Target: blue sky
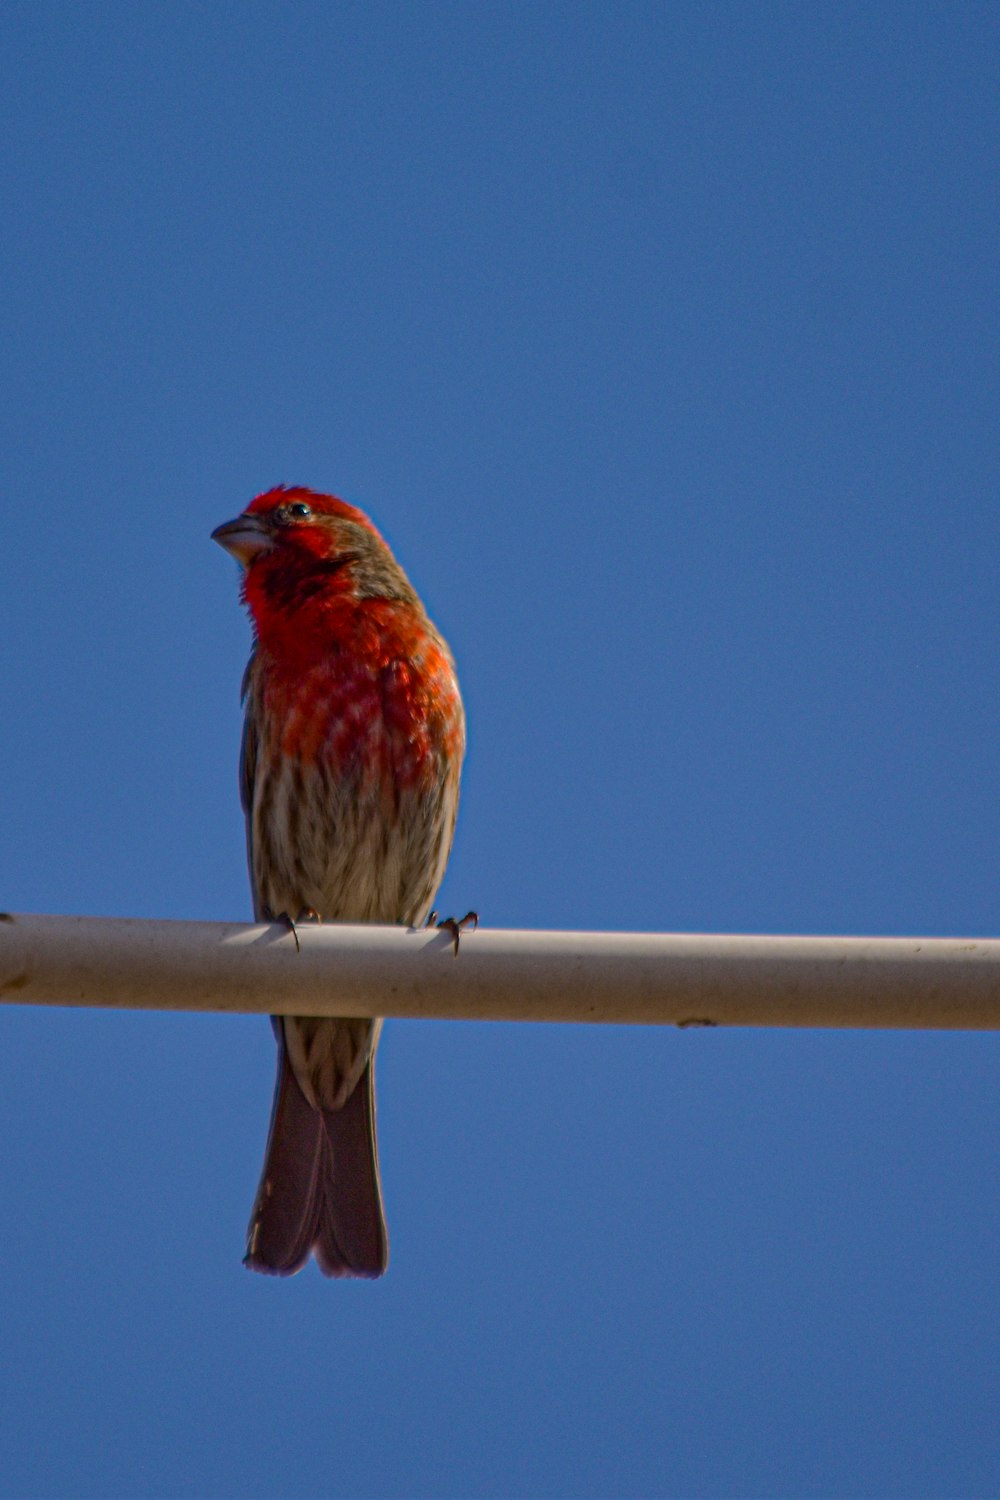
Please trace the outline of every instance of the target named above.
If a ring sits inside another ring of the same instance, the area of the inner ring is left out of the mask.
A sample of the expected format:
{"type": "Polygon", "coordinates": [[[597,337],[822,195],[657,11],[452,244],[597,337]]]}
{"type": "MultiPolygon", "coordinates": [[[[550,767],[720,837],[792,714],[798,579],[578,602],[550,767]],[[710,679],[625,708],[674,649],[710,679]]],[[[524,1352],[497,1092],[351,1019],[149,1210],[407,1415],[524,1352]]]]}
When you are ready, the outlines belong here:
{"type": "MultiPolygon", "coordinates": [[[[373,513],[457,652],[471,732],[460,829],[440,904],[496,926],[990,935],[997,933],[997,8],[984,4],[87,4],[9,1],[1,8],[4,432],[0,905],[9,909],[229,920],[250,914],[236,782],[239,683],[248,642],[233,566],[207,536],[259,490],[281,481],[334,490],[373,513]]],[[[393,1264],[377,1286],[255,1279],[239,1263],[266,1130],[273,1066],[269,1027],[254,1019],[2,1009],[0,1492],[12,1496],[940,1496],[1000,1494],[1000,1041],[995,1036],[732,1032],[390,1023],[380,1053],[380,1131],[393,1264]]]]}

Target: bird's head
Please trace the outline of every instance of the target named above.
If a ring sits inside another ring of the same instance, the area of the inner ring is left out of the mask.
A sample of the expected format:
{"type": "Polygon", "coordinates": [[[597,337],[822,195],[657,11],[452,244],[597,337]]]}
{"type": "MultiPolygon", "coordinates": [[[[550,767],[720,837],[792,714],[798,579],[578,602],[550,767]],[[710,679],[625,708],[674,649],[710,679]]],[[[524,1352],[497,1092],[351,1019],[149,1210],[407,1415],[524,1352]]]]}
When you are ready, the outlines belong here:
{"type": "Polygon", "coordinates": [[[325,563],[355,550],[369,553],[373,546],[385,548],[384,542],[363,512],[336,497],[300,487],[278,486],[257,496],[238,517],[217,527],[211,536],[248,569],[262,557],[276,553],[288,560],[296,558],[306,565],[310,562],[325,563]]]}
{"type": "Polygon", "coordinates": [[[211,537],[232,554],[244,569],[243,593],[259,625],[271,609],[292,610],[333,597],[415,599],[413,591],[380,534],[362,511],[336,497],[301,487],[278,486],[257,496],[239,516],[213,530],[211,537]]]}

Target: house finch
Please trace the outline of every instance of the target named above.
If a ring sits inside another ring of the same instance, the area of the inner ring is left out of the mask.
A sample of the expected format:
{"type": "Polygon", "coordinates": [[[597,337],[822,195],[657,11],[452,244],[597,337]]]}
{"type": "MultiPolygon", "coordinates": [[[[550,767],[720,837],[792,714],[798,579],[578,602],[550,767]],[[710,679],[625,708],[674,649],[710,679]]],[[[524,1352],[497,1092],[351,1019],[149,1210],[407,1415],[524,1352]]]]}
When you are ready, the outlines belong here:
{"type": "MultiPolygon", "coordinates": [[[[363,512],[330,495],[281,486],[257,496],[242,514],[211,534],[243,565],[242,596],[251,614],[255,641],[244,679],[245,715],[240,772],[255,915],[258,920],[309,918],[416,925],[426,920],[449,854],[456,819],[465,721],[452,656],[385,542],[363,512]]],[[[274,1274],[294,1274],[313,1252],[324,1275],[375,1277],[385,1272],[387,1253],[375,1130],[374,1059],[381,1020],[277,1017],[278,1073],[266,1158],[248,1232],[247,1266],[274,1274]]]]}

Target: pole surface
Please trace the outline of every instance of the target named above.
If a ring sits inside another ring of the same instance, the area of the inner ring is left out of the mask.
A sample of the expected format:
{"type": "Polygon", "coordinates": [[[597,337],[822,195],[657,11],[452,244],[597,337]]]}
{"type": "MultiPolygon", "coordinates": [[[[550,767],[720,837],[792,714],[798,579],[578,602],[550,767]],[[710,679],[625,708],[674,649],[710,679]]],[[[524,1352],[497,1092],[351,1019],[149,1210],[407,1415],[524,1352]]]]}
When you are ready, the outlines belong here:
{"type": "Polygon", "coordinates": [[[291,933],[280,926],[0,913],[0,1002],[228,1012],[559,1022],[755,1026],[1000,1029],[1000,939],[737,936],[482,930],[463,933],[457,958],[447,932],[372,925],[299,926],[300,952],[291,933]]]}

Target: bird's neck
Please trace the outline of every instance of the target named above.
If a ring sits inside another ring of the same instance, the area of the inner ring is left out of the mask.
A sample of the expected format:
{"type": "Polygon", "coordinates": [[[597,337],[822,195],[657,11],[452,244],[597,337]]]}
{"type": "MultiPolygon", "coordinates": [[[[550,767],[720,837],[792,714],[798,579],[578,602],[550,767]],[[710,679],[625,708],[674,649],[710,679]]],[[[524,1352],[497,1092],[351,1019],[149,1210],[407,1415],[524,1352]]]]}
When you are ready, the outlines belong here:
{"type": "Polygon", "coordinates": [[[324,569],[299,570],[250,568],[244,579],[243,594],[252,617],[259,655],[269,666],[270,672],[290,683],[320,665],[335,670],[337,662],[354,670],[378,672],[390,661],[403,659],[419,663],[442,648],[435,632],[404,578],[405,597],[371,595],[361,590],[351,568],[337,561],[324,569]]]}

